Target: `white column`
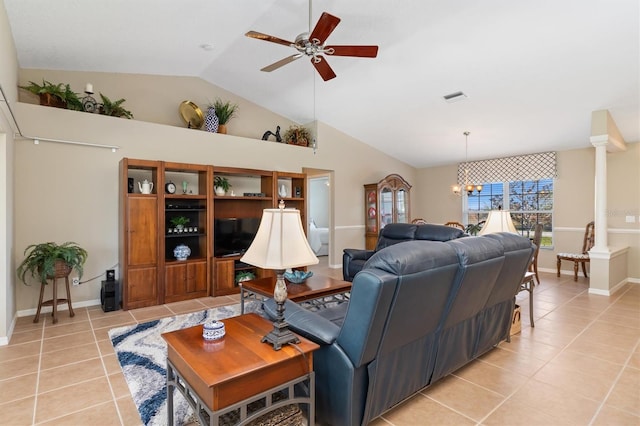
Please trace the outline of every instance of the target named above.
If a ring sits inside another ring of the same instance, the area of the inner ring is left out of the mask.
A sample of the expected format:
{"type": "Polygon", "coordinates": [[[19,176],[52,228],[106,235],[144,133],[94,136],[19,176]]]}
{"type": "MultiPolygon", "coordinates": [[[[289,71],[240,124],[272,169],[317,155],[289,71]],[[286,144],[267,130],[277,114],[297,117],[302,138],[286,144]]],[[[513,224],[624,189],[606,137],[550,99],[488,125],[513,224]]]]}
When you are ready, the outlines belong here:
{"type": "Polygon", "coordinates": [[[607,214],[607,154],[608,136],[604,135],[602,136],[591,137],[591,142],[595,149],[596,154],[595,159],[595,241],[593,251],[602,253],[609,252],[607,230],[608,227],[607,214]]]}

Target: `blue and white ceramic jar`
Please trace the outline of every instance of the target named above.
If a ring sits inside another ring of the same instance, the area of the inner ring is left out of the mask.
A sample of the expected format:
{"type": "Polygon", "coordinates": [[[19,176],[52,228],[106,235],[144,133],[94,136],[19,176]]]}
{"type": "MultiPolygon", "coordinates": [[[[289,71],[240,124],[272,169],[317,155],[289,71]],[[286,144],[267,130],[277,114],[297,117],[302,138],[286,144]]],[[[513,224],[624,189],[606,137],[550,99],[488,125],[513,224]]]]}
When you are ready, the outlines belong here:
{"type": "Polygon", "coordinates": [[[203,324],[203,338],[208,341],[221,339],[225,334],[225,327],[223,322],[215,320],[217,321],[208,321],[203,324]]]}
{"type": "Polygon", "coordinates": [[[208,132],[211,132],[216,133],[218,130],[219,124],[219,120],[213,107],[209,107],[205,118],[205,127],[208,132]]]}
{"type": "Polygon", "coordinates": [[[187,259],[191,254],[191,249],[187,246],[183,244],[181,244],[176,247],[175,248],[173,252],[174,255],[177,260],[187,260],[187,259]]]}

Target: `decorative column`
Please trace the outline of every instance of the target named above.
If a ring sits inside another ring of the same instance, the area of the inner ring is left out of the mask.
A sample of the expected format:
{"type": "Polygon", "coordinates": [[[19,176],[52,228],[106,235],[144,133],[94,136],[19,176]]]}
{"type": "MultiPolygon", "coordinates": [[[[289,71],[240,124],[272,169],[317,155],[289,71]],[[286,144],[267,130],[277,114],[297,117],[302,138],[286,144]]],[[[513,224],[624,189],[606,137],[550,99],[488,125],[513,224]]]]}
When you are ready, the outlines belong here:
{"type": "Polygon", "coordinates": [[[596,152],[595,161],[595,239],[593,251],[600,252],[609,252],[607,231],[608,227],[607,214],[607,146],[609,142],[607,135],[591,137],[591,142],[594,147],[596,152]]]}

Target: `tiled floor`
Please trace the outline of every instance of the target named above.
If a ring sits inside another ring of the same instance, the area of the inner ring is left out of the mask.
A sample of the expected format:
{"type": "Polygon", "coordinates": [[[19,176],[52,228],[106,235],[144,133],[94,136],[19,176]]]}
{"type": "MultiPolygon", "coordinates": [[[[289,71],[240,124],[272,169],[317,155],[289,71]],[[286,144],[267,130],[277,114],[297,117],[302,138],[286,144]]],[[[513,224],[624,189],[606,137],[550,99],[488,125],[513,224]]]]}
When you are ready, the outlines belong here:
{"type": "MultiPolygon", "coordinates": [[[[372,423],[376,426],[399,425],[640,425],[640,285],[628,285],[613,297],[588,295],[586,279],[582,278],[575,284],[570,277],[557,278],[553,275],[542,273],[543,283],[535,288],[535,328],[530,328],[528,320],[528,292],[518,294],[518,302],[522,307],[522,332],[477,360],[418,394],[372,423]]],[[[59,324],[53,325],[46,314],[37,325],[32,323],[32,317],[20,318],[9,345],[0,348],[0,425],[62,424],[69,425],[138,425],[140,421],[107,335],[108,330],[114,327],[236,302],[236,297],[207,298],[136,310],[105,313],[98,307],[76,309],[76,317],[69,318],[66,311],[61,312],[59,324]]],[[[327,268],[315,267],[316,273],[325,273],[327,268]]],[[[332,275],[340,277],[340,270],[330,270],[332,275]]]]}

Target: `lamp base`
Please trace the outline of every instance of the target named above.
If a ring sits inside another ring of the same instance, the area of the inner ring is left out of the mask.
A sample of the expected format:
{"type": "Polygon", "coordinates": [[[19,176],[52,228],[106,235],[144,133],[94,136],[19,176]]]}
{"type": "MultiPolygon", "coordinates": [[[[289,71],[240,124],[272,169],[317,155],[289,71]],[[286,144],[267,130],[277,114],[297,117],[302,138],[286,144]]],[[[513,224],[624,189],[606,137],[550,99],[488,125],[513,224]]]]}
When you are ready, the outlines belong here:
{"type": "Polygon", "coordinates": [[[271,344],[276,351],[281,349],[282,346],[291,343],[299,343],[300,341],[298,337],[289,330],[286,322],[282,321],[274,322],[274,327],[272,331],[271,331],[261,339],[262,343],[267,343],[271,344]]]}

